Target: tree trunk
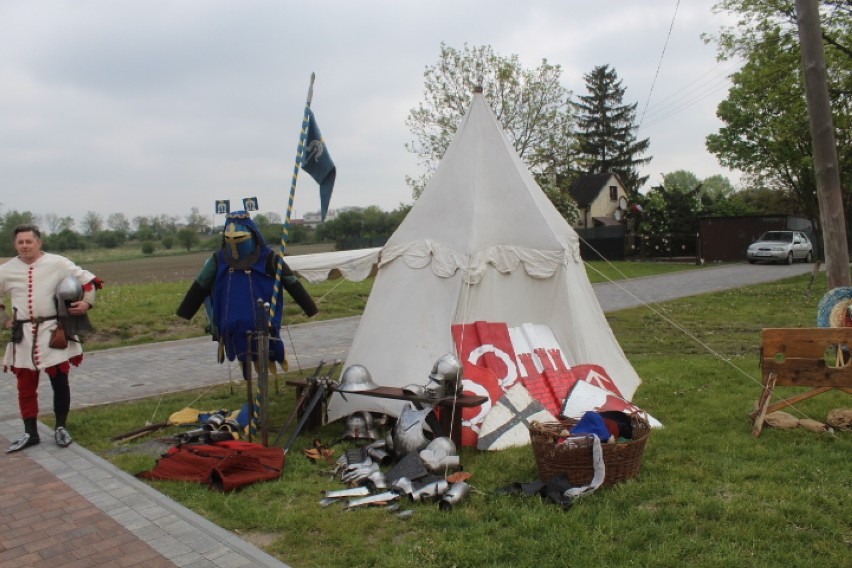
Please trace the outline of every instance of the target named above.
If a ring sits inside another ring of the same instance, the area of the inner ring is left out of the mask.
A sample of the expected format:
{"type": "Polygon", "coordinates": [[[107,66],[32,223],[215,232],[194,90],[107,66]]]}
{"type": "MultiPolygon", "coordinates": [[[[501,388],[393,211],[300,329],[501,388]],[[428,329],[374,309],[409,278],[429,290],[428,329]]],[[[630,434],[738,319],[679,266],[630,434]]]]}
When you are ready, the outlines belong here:
{"type": "Polygon", "coordinates": [[[827,86],[825,63],[817,0],[796,0],[797,21],[802,53],[807,104],[812,139],[818,199],[823,230],[823,238],[829,289],[850,286],[849,259],[835,137],[827,86]]]}

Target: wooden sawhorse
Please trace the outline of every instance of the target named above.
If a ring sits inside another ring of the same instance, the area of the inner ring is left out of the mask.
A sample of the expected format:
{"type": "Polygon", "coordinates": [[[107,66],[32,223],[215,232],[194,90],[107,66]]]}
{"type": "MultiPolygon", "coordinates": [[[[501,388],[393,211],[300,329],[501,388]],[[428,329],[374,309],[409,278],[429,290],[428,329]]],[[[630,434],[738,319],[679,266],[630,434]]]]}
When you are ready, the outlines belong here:
{"type": "Polygon", "coordinates": [[[852,327],[833,328],[766,328],[762,330],[761,360],[763,392],[758,402],[758,408],[753,414],[753,436],[758,437],[762,431],[765,415],[836,388],[852,395],[852,327]],[[776,386],[810,387],[812,389],[775,403],[770,403],[776,386]]]}

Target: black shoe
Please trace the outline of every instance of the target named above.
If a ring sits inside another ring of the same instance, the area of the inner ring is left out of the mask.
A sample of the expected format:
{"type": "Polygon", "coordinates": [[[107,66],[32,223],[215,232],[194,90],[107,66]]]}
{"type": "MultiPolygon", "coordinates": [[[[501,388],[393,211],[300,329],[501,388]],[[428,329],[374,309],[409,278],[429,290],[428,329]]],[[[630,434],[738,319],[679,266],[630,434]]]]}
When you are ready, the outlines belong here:
{"type": "Polygon", "coordinates": [[[61,426],[56,428],[55,433],[55,440],[58,446],[63,447],[68,447],[73,441],[73,440],[69,432],[63,427],[61,426]]]}
{"type": "Polygon", "coordinates": [[[30,436],[30,434],[25,433],[19,438],[15,440],[12,444],[4,453],[12,453],[23,449],[32,446],[36,445],[40,443],[40,438],[30,436]]]}

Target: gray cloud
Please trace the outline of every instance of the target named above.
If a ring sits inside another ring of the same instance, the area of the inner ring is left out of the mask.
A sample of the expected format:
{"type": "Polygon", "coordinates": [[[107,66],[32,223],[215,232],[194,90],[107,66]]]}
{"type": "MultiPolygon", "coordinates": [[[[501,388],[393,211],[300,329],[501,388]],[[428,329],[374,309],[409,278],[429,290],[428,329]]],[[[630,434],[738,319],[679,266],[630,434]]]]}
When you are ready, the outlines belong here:
{"type": "MultiPolygon", "coordinates": [[[[415,159],[402,146],[411,138],[403,121],[422,96],[424,67],[436,62],[441,41],[453,46],[490,44],[501,55],[518,54],[526,66],[538,65],[543,58],[563,66],[563,84],[577,93],[585,90],[582,75],[601,63],[613,65],[627,88],[627,100],[648,108],[640,136],[651,138],[654,160],[647,171],[657,183],[660,173],[687,168],[701,177],[727,172],[704,149],[703,138],[718,128],[714,107],[726,94],[726,70],[716,65],[713,48],[700,42],[699,33],[715,31],[722,20],[710,13],[711,0],[681,3],[662,66],[657,68],[676,2],[669,0],[609,0],[597,2],[507,1],[356,2],[164,1],[94,0],[86,2],[46,2],[15,0],[0,3],[0,163],[0,198],[3,208],[81,217],[90,209],[105,215],[119,211],[130,215],[187,215],[193,206],[212,214],[214,199],[258,196],[262,210],[284,212],[310,72],[317,72],[313,109],[339,170],[332,206],[376,204],[387,210],[411,199],[403,177],[420,173],[415,159]]],[[[297,214],[319,209],[316,185],[306,176],[301,176],[295,204],[297,214]]]]}

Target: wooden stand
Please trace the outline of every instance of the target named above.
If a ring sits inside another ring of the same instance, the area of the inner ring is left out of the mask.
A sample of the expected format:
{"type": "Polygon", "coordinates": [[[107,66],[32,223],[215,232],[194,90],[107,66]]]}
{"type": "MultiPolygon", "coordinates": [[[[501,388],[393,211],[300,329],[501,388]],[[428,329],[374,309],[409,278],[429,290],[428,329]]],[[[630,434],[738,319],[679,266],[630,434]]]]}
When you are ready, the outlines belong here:
{"type": "Polygon", "coordinates": [[[762,330],[761,362],[764,390],[758,402],[758,409],[751,414],[753,421],[753,436],[758,437],[761,433],[765,415],[836,388],[852,395],[852,363],[848,352],[844,354],[843,348],[852,349],[852,328],[766,328],[762,330]],[[775,386],[811,387],[811,389],[775,403],[771,403],[775,386]]]}
{"type": "MultiPolygon", "coordinates": [[[[304,380],[287,380],[286,384],[296,387],[296,399],[297,403],[302,402],[296,410],[298,419],[303,416],[307,402],[315,395],[318,385],[304,380]]],[[[319,429],[322,425],[323,417],[322,401],[317,405],[312,410],[304,425],[304,428],[311,431],[319,429]]]]}
{"type": "MultiPolygon", "coordinates": [[[[447,397],[439,399],[430,399],[406,393],[401,388],[389,387],[379,387],[371,390],[344,394],[348,397],[353,396],[364,396],[399,400],[432,405],[446,410],[440,413],[440,425],[443,430],[448,433],[457,447],[461,448],[462,415],[461,408],[478,407],[489,399],[484,396],[463,395],[456,397],[447,397]]],[[[322,422],[319,405],[312,411],[317,414],[308,420],[308,424],[316,425],[322,422]]],[[[299,392],[309,385],[306,381],[296,380],[288,380],[287,384],[296,387],[299,392]]]]}

